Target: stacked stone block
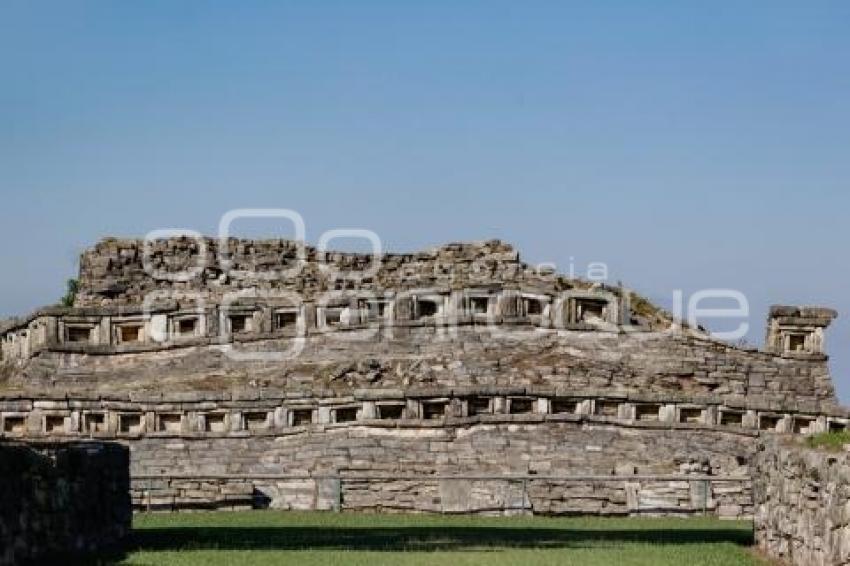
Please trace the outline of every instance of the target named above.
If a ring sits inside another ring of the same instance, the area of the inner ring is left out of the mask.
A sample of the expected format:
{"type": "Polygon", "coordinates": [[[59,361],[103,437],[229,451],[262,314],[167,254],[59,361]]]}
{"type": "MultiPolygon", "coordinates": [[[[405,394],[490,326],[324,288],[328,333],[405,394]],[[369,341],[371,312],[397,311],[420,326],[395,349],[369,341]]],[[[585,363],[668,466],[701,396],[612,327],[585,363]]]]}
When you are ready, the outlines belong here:
{"type": "Polygon", "coordinates": [[[274,507],[278,508],[490,513],[697,514],[743,517],[753,514],[749,470],[757,437],[783,433],[803,435],[849,427],[850,413],[837,403],[824,349],[824,331],[836,313],[816,307],[776,307],[771,310],[766,351],[728,344],[682,325],[626,289],[582,281],[524,264],[510,246],[498,241],[448,245],[424,252],[375,256],[320,251],[296,242],[174,238],[152,241],[106,239],[82,255],[78,298],[72,308],[49,307],[25,319],[0,324],[0,437],[24,439],[92,438],[116,440],[131,447],[134,507],[156,509],[274,507]]]}
{"type": "Polygon", "coordinates": [[[27,444],[0,442],[0,564],[5,565],[34,562],[53,563],[75,557],[85,557],[118,551],[131,526],[131,510],[129,494],[129,452],[120,444],[91,442],[27,444]]]}
{"type": "Polygon", "coordinates": [[[334,425],[296,430],[284,435],[243,438],[184,438],[167,442],[145,437],[132,442],[134,503],[138,509],[179,509],[202,505],[225,508],[253,505],[284,509],[342,509],[346,510],[506,514],[511,513],[625,515],[712,515],[733,518],[752,516],[752,502],[746,461],[751,457],[758,435],[747,431],[724,431],[714,428],[681,430],[645,425],[620,426],[603,420],[534,422],[509,417],[503,422],[388,427],[377,423],[349,426],[334,425]],[[577,480],[558,479],[569,476],[583,476],[577,480]]]}
{"type": "Polygon", "coordinates": [[[850,456],[847,452],[833,453],[808,448],[792,443],[769,440],[761,445],[754,462],[755,534],[757,544],[767,555],[797,566],[833,566],[850,564],[850,456]]]}

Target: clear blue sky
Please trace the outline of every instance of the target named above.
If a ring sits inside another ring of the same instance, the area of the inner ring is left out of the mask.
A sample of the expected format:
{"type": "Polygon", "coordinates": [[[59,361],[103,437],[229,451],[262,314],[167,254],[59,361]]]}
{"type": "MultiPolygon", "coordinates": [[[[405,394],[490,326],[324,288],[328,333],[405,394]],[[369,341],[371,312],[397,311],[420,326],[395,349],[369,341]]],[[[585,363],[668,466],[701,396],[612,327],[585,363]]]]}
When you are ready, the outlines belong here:
{"type": "Polygon", "coordinates": [[[104,235],[142,235],[152,229],[179,226],[213,233],[222,213],[233,207],[284,207],[298,210],[306,218],[308,240],[315,242],[324,230],[340,226],[373,228],[390,248],[407,250],[458,239],[504,238],[516,244],[527,260],[567,263],[608,262],[612,275],[667,306],[675,288],[729,287],[744,291],[752,304],[752,341],[761,343],[767,306],[773,302],[833,305],[843,316],[828,335],[834,374],[843,399],[850,402],[850,302],[847,298],[850,182],[850,2],[755,1],[751,2],[614,1],[608,2],[41,2],[4,0],[0,6],[0,252],[3,268],[0,314],[23,313],[58,298],[81,250],[104,235]]]}

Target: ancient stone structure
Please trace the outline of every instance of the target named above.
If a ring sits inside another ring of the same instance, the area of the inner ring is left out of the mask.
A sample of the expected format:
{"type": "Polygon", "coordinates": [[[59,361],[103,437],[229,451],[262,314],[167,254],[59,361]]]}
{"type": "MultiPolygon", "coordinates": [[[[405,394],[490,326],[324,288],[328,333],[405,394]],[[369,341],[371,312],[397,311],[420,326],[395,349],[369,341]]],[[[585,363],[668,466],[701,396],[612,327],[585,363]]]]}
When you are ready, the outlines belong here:
{"type": "Polygon", "coordinates": [[[768,555],[794,565],[806,566],[850,565],[850,452],[832,453],[804,447],[793,443],[767,440],[762,446],[755,459],[754,476],[756,542],[768,555]]]}
{"type": "Polygon", "coordinates": [[[131,520],[131,504],[129,494],[129,454],[126,448],[117,443],[89,442],[39,442],[34,444],[0,441],[0,565],[27,563],[53,563],[75,557],[81,558],[95,554],[112,553],[119,550],[123,539],[129,532],[131,520]]]}
{"type": "Polygon", "coordinates": [[[107,239],[82,256],[79,294],[72,308],[49,307],[0,327],[3,362],[0,371],[0,433],[13,438],[110,438],[129,445],[136,507],[239,507],[262,504],[283,508],[348,508],[389,510],[632,514],[712,512],[724,516],[751,516],[750,466],[759,435],[780,433],[802,434],[846,427],[850,414],[837,404],[824,352],[823,331],[836,314],[828,309],[777,307],[771,310],[766,351],[733,346],[674,323],[666,314],[627,290],[575,280],[523,264],[514,250],[505,243],[451,244],[429,252],[380,256],[324,252],[293,242],[177,238],[149,242],[107,239]]]}

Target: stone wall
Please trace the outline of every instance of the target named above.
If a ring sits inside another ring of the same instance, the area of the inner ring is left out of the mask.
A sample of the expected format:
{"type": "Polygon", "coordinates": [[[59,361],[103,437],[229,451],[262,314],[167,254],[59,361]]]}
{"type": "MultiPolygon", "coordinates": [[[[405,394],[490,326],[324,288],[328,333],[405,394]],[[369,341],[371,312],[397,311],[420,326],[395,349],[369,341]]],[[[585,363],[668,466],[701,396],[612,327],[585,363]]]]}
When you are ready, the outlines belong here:
{"type": "Polygon", "coordinates": [[[806,448],[796,444],[771,439],[762,444],[755,459],[753,488],[755,501],[755,535],[758,546],[770,556],[800,566],[850,565],[850,456],[847,452],[833,453],[806,448]]]}
{"type": "Polygon", "coordinates": [[[450,245],[424,252],[380,256],[323,252],[294,242],[176,238],[152,241],[106,239],[81,257],[79,294],[73,308],[52,307],[0,326],[0,436],[24,439],[90,438],[118,440],[132,449],[133,503],[138,508],[251,507],[504,513],[685,514],[708,512],[730,518],[753,514],[748,476],[757,437],[776,433],[806,434],[849,427],[850,412],[837,403],[825,353],[824,330],[836,315],[830,309],[781,306],[770,311],[768,351],[722,343],[702,331],[687,328],[626,289],[591,284],[523,264],[513,248],[499,241],[450,245]]]}
{"type": "Polygon", "coordinates": [[[1,327],[0,392],[60,390],[69,393],[161,391],[165,382],[171,391],[230,390],[247,387],[304,392],[423,387],[442,390],[483,385],[578,391],[595,390],[614,395],[646,393],[689,398],[710,397],[771,411],[818,414],[839,412],[824,352],[823,331],[836,314],[827,309],[781,307],[770,312],[771,351],[761,352],[712,340],[707,334],[676,327],[657,310],[621,289],[598,287],[522,264],[513,248],[504,243],[452,244],[426,252],[381,256],[323,252],[288,241],[229,240],[226,254],[215,239],[154,240],[146,250],[143,241],[106,239],[84,254],[80,266],[81,288],[75,308],[47,310],[1,327]],[[204,267],[184,280],[174,270],[197,264],[204,267]],[[297,305],[290,302],[270,290],[294,293],[297,305]],[[159,293],[159,299],[147,304],[144,299],[159,293]]]}
{"type": "Polygon", "coordinates": [[[733,432],[701,427],[673,429],[653,423],[635,423],[628,427],[600,418],[566,418],[546,422],[524,416],[508,416],[500,422],[389,426],[383,422],[356,426],[332,425],[271,436],[202,438],[185,436],[166,439],[142,438],[127,442],[131,448],[134,504],[138,508],[242,508],[253,505],[284,509],[332,509],[422,512],[447,512],[628,515],[649,514],[682,515],[707,513],[724,517],[748,517],[753,513],[747,466],[758,435],[748,431],[733,432]]]}
{"type": "Polygon", "coordinates": [[[133,501],[135,509],[142,511],[219,510],[242,510],[271,508],[291,510],[332,510],[392,513],[468,513],[490,515],[530,514],[541,515],[674,516],[708,515],[728,519],[746,519],[752,517],[752,498],[749,478],[708,478],[700,475],[675,479],[669,478],[577,476],[573,479],[541,478],[531,477],[499,479],[472,476],[419,478],[393,477],[241,477],[235,474],[231,479],[220,476],[168,477],[139,476],[133,483],[133,501]]]}
{"type": "Polygon", "coordinates": [[[0,396],[0,437],[26,439],[88,437],[101,439],[186,436],[203,438],[265,436],[315,430],[330,425],[350,426],[413,427],[465,426],[485,422],[509,422],[513,419],[540,421],[558,421],[566,419],[608,422],[628,426],[636,425],[686,429],[703,427],[731,432],[775,432],[805,434],[846,427],[846,413],[822,414],[801,412],[800,407],[760,406],[756,403],[728,401],[719,396],[698,396],[569,388],[480,386],[466,387],[391,389],[358,389],[346,394],[329,390],[298,391],[248,390],[216,393],[212,392],[109,394],[88,397],[46,394],[42,397],[0,396]]]}
{"type": "MultiPolygon", "coordinates": [[[[3,401],[3,406],[25,417],[3,417],[4,435],[50,439],[81,435],[118,441],[130,447],[133,503],[137,509],[227,508],[238,509],[267,505],[287,509],[355,509],[433,512],[505,512],[619,514],[694,514],[706,512],[726,517],[746,517],[753,512],[747,471],[759,430],[693,418],[700,410],[689,404],[683,414],[675,406],[631,400],[572,400],[568,402],[484,389],[486,396],[393,398],[369,396],[360,399],[250,398],[146,402],[105,400],[3,401]],[[425,406],[442,407],[443,415],[424,415],[425,406]]],[[[715,409],[701,409],[703,415],[718,415],[715,409]]]]}
{"type": "Polygon", "coordinates": [[[104,350],[90,354],[66,352],[45,353],[0,384],[0,390],[43,395],[46,390],[57,390],[71,397],[74,393],[113,395],[120,392],[158,395],[166,383],[170,391],[229,391],[249,388],[302,393],[333,390],[349,394],[357,390],[427,388],[443,390],[482,386],[535,388],[557,392],[596,392],[610,395],[649,394],[680,396],[683,400],[710,397],[738,405],[750,403],[762,409],[810,413],[847,412],[838,407],[825,358],[788,358],[773,354],[741,349],[709,339],[678,332],[629,333],[565,331],[546,329],[477,327],[470,325],[449,330],[428,326],[341,331],[317,334],[296,345],[295,338],[264,337],[260,340],[238,340],[226,350],[208,343],[176,344],[165,350],[124,349],[104,350]],[[238,355],[291,352],[297,346],[301,351],[274,363],[234,359],[238,355]]]}
{"type": "Polygon", "coordinates": [[[289,240],[228,240],[226,248],[222,248],[218,239],[205,237],[197,240],[189,238],[173,238],[147,242],[130,239],[105,239],[83,254],[80,261],[80,289],[76,306],[101,306],[115,304],[140,304],[146,294],[154,291],[201,292],[209,301],[216,302],[227,292],[241,289],[282,290],[295,292],[307,301],[329,290],[402,290],[415,288],[456,287],[508,283],[554,292],[569,289],[579,284],[549,270],[541,271],[520,262],[518,253],[508,244],[495,240],[485,242],[449,244],[432,250],[413,253],[387,253],[377,258],[367,254],[327,252],[289,240]],[[189,274],[184,280],[173,280],[180,274],[189,274]]]}
{"type": "Polygon", "coordinates": [[[0,441],[0,561],[2,565],[34,561],[65,560],[75,556],[117,551],[122,540],[129,532],[131,521],[129,490],[129,455],[126,447],[113,443],[88,442],[23,444],[0,441]]]}

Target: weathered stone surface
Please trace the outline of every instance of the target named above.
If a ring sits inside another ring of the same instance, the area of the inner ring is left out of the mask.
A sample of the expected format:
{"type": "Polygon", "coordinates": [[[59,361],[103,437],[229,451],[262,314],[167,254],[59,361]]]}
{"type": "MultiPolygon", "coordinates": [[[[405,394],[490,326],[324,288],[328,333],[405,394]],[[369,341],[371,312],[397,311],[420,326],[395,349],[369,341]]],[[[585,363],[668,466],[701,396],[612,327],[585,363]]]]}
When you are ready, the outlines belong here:
{"type": "Polygon", "coordinates": [[[746,517],[753,513],[747,469],[739,463],[751,457],[757,437],[713,430],[683,432],[663,429],[632,429],[574,423],[481,424],[460,427],[377,429],[356,426],[307,431],[280,437],[185,439],[179,451],[172,451],[153,437],[131,441],[134,505],[172,508],[191,495],[218,507],[267,502],[271,507],[287,509],[325,509],[332,505],[338,491],[342,509],[501,513],[522,512],[548,514],[584,512],[611,515],[724,513],[729,516],[746,517]],[[173,474],[225,475],[198,483],[156,479],[163,469],[173,474]],[[339,487],[308,479],[262,479],[263,475],[340,477],[339,487]],[[253,477],[241,499],[224,500],[228,485],[246,486],[245,477],[253,477]],[[640,476],[694,474],[694,480],[646,480],[640,476]],[[556,478],[577,475],[600,477],[620,476],[609,481],[569,481],[556,478]],[[497,479],[522,475],[522,480],[497,479]],[[716,476],[717,480],[703,481],[704,476],[716,476]],[[599,450],[585,450],[594,443],[599,450]],[[627,471],[621,463],[631,462],[627,471]]]}
{"type": "Polygon", "coordinates": [[[136,507],[276,507],[500,513],[518,512],[623,514],[712,513],[723,516],[750,516],[752,509],[749,481],[644,479],[641,474],[746,478],[757,437],[777,433],[805,434],[848,425],[849,412],[838,406],[823,350],[823,332],[835,313],[814,307],[777,307],[771,311],[767,352],[716,341],[703,332],[676,326],[670,316],[623,288],[594,285],[523,264],[511,246],[498,241],[447,245],[427,252],[373,256],[319,251],[294,242],[229,240],[225,254],[218,240],[177,238],[152,242],[106,239],[82,256],[79,294],[74,308],[49,308],[1,327],[0,436],[19,438],[110,438],[127,444],[132,450],[133,500],[136,507]],[[393,480],[367,481],[358,476],[391,473],[393,480]],[[563,479],[576,474],[598,476],[583,482],[563,479]],[[530,476],[523,483],[503,478],[506,474],[530,476]],[[180,271],[194,270],[185,281],[172,277],[180,271]],[[488,477],[444,478],[453,474],[488,477]]]}
{"type": "Polygon", "coordinates": [[[760,548],[769,555],[797,566],[825,566],[850,564],[850,455],[846,452],[836,454],[807,448],[798,445],[771,440],[762,443],[755,459],[753,489],[756,502],[755,523],[756,541],[760,548]]]}
{"type": "Polygon", "coordinates": [[[127,449],[117,444],[92,442],[23,444],[0,442],[0,561],[2,565],[34,562],[53,563],[75,557],[119,550],[122,541],[129,532],[131,521],[131,510],[129,494],[129,455],[127,449]]]}

